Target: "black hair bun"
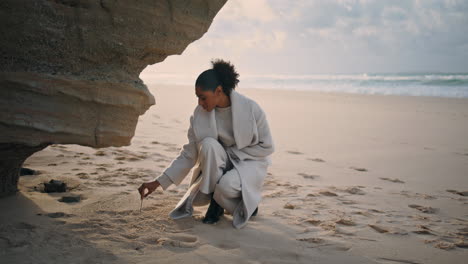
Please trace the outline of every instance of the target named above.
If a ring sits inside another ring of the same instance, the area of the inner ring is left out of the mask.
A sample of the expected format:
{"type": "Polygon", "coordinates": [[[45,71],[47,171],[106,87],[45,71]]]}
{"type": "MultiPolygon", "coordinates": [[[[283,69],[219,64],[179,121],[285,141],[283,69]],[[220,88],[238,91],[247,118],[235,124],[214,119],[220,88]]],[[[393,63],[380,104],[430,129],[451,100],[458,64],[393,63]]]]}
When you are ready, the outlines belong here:
{"type": "Polygon", "coordinates": [[[211,61],[211,62],[213,66],[212,68],[215,72],[223,88],[224,92],[228,95],[230,94],[231,90],[235,88],[239,82],[239,78],[238,80],[239,75],[236,71],[234,65],[232,65],[229,61],[225,61],[221,59],[216,59],[211,61]]]}

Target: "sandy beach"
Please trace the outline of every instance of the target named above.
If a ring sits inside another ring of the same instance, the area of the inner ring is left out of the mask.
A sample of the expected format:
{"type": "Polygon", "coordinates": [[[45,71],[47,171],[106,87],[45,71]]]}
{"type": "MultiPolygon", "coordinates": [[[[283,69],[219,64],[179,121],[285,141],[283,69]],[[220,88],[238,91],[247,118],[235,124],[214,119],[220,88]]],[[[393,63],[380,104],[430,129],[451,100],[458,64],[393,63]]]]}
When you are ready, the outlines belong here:
{"type": "Polygon", "coordinates": [[[144,200],[141,214],[138,188],[141,183],[156,178],[178,153],[185,142],[190,115],[197,103],[193,87],[148,84],[149,88],[156,99],[156,104],[141,116],[131,146],[96,149],[74,145],[53,145],[30,157],[23,166],[39,171],[36,175],[20,177],[18,194],[0,200],[0,263],[299,263],[466,263],[468,248],[468,99],[371,95],[274,90],[237,89],[257,101],[266,112],[276,147],[265,183],[258,216],[254,217],[244,229],[236,230],[231,225],[231,216],[225,215],[217,225],[205,225],[201,221],[207,207],[196,208],[194,218],[173,221],[167,215],[187,190],[189,177],[180,185],[164,192],[159,190],[144,200]],[[71,191],[64,193],[43,193],[43,183],[52,179],[65,181],[71,191]],[[62,196],[78,195],[80,202],[68,203],[59,201],[62,196]]]}

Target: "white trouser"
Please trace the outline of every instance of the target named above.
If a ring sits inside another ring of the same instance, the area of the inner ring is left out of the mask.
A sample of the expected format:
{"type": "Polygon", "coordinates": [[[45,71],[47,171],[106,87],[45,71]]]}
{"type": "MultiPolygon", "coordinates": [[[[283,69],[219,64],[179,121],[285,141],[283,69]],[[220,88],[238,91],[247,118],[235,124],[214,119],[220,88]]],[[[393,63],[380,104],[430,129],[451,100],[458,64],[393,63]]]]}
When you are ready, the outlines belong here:
{"type": "MultiPolygon", "coordinates": [[[[218,204],[230,213],[232,214],[240,201],[241,201],[241,186],[240,177],[237,170],[233,166],[223,146],[214,138],[204,138],[198,146],[198,157],[201,168],[201,176],[202,178],[199,189],[204,194],[209,195],[213,193],[213,197],[218,204]]],[[[194,202],[194,206],[198,203],[194,202]]]]}

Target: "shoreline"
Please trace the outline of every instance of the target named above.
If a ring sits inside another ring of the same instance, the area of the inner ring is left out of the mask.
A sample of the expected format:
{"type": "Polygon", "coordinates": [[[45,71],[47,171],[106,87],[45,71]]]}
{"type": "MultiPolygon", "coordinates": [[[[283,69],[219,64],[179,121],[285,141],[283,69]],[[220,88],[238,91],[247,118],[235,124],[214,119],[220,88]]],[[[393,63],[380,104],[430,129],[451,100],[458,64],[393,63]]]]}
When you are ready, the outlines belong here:
{"type": "MultiPolygon", "coordinates": [[[[241,85],[235,89],[238,91],[247,91],[251,90],[256,91],[267,91],[290,92],[301,92],[310,93],[338,95],[348,95],[365,96],[388,97],[418,98],[423,98],[432,99],[430,98],[439,99],[452,99],[464,101],[468,101],[468,97],[460,97],[438,96],[420,95],[398,94],[367,93],[350,92],[340,91],[326,91],[318,90],[296,89],[292,88],[288,89],[280,88],[262,88],[254,87],[256,88],[248,87],[243,87],[241,85]]],[[[185,89],[191,89],[192,85],[178,84],[173,84],[152,82],[148,83],[144,82],[144,84],[148,87],[160,86],[165,87],[169,86],[174,87],[185,89]]]]}

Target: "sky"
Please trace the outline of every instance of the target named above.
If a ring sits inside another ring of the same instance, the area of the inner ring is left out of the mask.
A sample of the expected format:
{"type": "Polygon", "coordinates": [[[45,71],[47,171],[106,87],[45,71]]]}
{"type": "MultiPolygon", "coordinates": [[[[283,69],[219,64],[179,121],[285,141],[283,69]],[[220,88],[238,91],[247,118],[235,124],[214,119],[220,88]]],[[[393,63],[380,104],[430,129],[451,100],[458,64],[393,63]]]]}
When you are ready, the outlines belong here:
{"type": "Polygon", "coordinates": [[[222,58],[231,61],[241,74],[264,75],[293,75],[351,73],[449,72],[468,72],[468,0],[265,0],[229,0],[215,18],[207,33],[200,39],[190,44],[182,54],[170,56],[163,62],[147,67],[142,74],[163,73],[197,74],[209,68],[211,59],[222,58]]]}

